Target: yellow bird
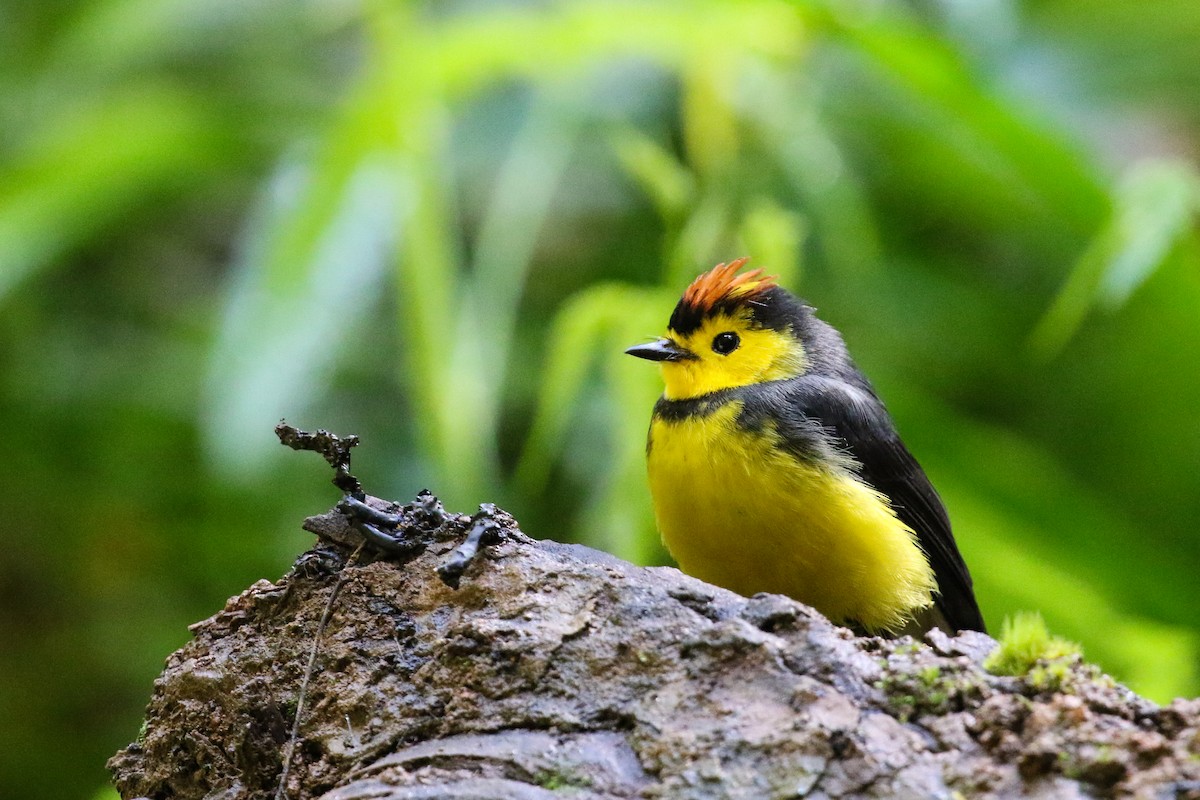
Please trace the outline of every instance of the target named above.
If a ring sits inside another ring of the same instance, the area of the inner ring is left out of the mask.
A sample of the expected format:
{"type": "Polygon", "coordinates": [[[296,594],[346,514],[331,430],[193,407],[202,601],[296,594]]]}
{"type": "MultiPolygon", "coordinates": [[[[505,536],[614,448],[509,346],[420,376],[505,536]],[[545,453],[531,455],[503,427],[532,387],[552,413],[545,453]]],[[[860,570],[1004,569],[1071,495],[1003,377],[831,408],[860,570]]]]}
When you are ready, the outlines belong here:
{"type": "Polygon", "coordinates": [[[666,389],[654,408],[647,444],[649,478],[657,523],[666,546],[686,573],[746,595],[761,592],[781,593],[811,605],[836,622],[877,634],[919,633],[932,628],[985,631],[967,568],[956,546],[945,507],[918,463],[904,446],[885,407],[851,359],[837,330],[815,317],[812,309],[757,270],[739,273],[744,257],[700,275],[686,290],[671,316],[666,336],[625,352],[660,363],[666,389]]]}

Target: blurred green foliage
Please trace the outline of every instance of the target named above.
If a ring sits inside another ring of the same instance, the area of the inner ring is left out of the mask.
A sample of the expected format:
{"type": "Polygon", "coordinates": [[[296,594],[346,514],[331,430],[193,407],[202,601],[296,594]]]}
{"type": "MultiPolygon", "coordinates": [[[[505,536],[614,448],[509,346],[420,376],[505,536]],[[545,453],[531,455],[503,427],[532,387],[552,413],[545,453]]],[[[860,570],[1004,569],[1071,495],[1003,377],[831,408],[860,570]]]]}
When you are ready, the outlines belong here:
{"type": "Polygon", "coordinates": [[[641,562],[662,562],[642,473],[643,436],[659,378],[620,350],[661,330],[678,293],[698,270],[743,254],[780,275],[841,329],[947,501],[989,624],[1029,608],[1134,688],[1159,700],[1200,691],[1196,581],[1200,563],[1200,369],[1196,143],[1200,124],[1200,7],[1190,0],[1141,4],[1104,0],[431,3],[250,0],[17,0],[0,7],[0,440],[3,554],[0,564],[0,795],[33,798],[90,797],[104,785],[103,759],[137,735],[139,715],[163,658],[187,639],[186,627],[256,578],[278,576],[307,542],[297,523],[335,500],[319,461],[281,451],[270,432],[278,418],[364,436],[355,467],[374,493],[403,498],[428,485],[456,509],[499,500],[536,536],[580,540],[641,562]]]}

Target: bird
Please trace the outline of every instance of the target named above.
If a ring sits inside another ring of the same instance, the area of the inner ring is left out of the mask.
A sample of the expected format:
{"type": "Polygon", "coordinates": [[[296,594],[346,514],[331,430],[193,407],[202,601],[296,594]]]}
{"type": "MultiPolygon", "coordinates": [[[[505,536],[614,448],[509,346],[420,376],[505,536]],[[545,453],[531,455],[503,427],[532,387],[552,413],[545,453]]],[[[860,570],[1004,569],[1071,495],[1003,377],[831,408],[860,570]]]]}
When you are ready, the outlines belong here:
{"type": "Polygon", "coordinates": [[[702,273],[688,286],[672,312],[665,336],[625,349],[626,354],[659,363],[665,390],[654,406],[646,446],[649,483],[657,527],[668,550],[685,573],[747,596],[760,592],[788,595],[861,634],[885,636],[920,635],[935,627],[951,634],[964,630],[986,632],[968,568],[956,545],[946,508],[921,466],[903,443],[884,404],[851,358],[840,333],[762,269],[741,271],[748,258],[739,258],[702,273]]]}

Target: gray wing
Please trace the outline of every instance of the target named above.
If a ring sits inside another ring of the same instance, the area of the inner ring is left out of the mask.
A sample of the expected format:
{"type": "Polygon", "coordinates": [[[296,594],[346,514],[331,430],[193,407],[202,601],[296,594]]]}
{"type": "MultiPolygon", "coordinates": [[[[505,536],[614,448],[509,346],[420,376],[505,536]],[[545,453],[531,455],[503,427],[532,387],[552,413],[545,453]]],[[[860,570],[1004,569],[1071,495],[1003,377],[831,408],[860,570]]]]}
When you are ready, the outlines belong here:
{"type": "Polygon", "coordinates": [[[939,588],[934,603],[954,630],[987,631],[974,596],[970,574],[955,542],[944,505],[922,468],[903,444],[885,407],[871,390],[834,379],[817,376],[807,376],[762,387],[768,391],[747,402],[746,415],[753,416],[759,403],[772,410],[784,439],[796,443],[799,457],[812,456],[813,447],[836,448],[853,457],[860,478],[886,497],[899,518],[914,530],[933,570],[939,588]]]}

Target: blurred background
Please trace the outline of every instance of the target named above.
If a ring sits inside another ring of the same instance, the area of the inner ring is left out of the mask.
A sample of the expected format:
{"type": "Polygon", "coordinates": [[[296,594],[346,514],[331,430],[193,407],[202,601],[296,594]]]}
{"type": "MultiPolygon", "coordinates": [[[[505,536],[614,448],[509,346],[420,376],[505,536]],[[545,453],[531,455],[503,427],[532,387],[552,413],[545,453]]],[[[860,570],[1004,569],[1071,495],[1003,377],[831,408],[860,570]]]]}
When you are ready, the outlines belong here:
{"type": "Polygon", "coordinates": [[[743,254],[777,274],[841,330],[947,502],[990,626],[1018,609],[1040,610],[1054,632],[1082,642],[1087,657],[1156,701],[1200,692],[1197,574],[1200,569],[1200,251],[1197,247],[1200,5],[1191,0],[1012,0],[652,2],[355,2],[351,0],[7,0],[0,8],[0,739],[0,796],[31,798],[108,797],[104,759],[133,739],[162,660],[188,639],[187,628],[257,578],[278,578],[311,541],[298,524],[338,499],[318,457],[283,450],[271,432],[277,420],[363,436],[354,467],[373,494],[405,500],[427,486],[458,511],[492,500],[515,512],[529,535],[584,542],[642,563],[662,563],[643,475],[643,436],[659,385],[658,371],[620,351],[661,331],[677,296],[697,272],[743,254]]]}

